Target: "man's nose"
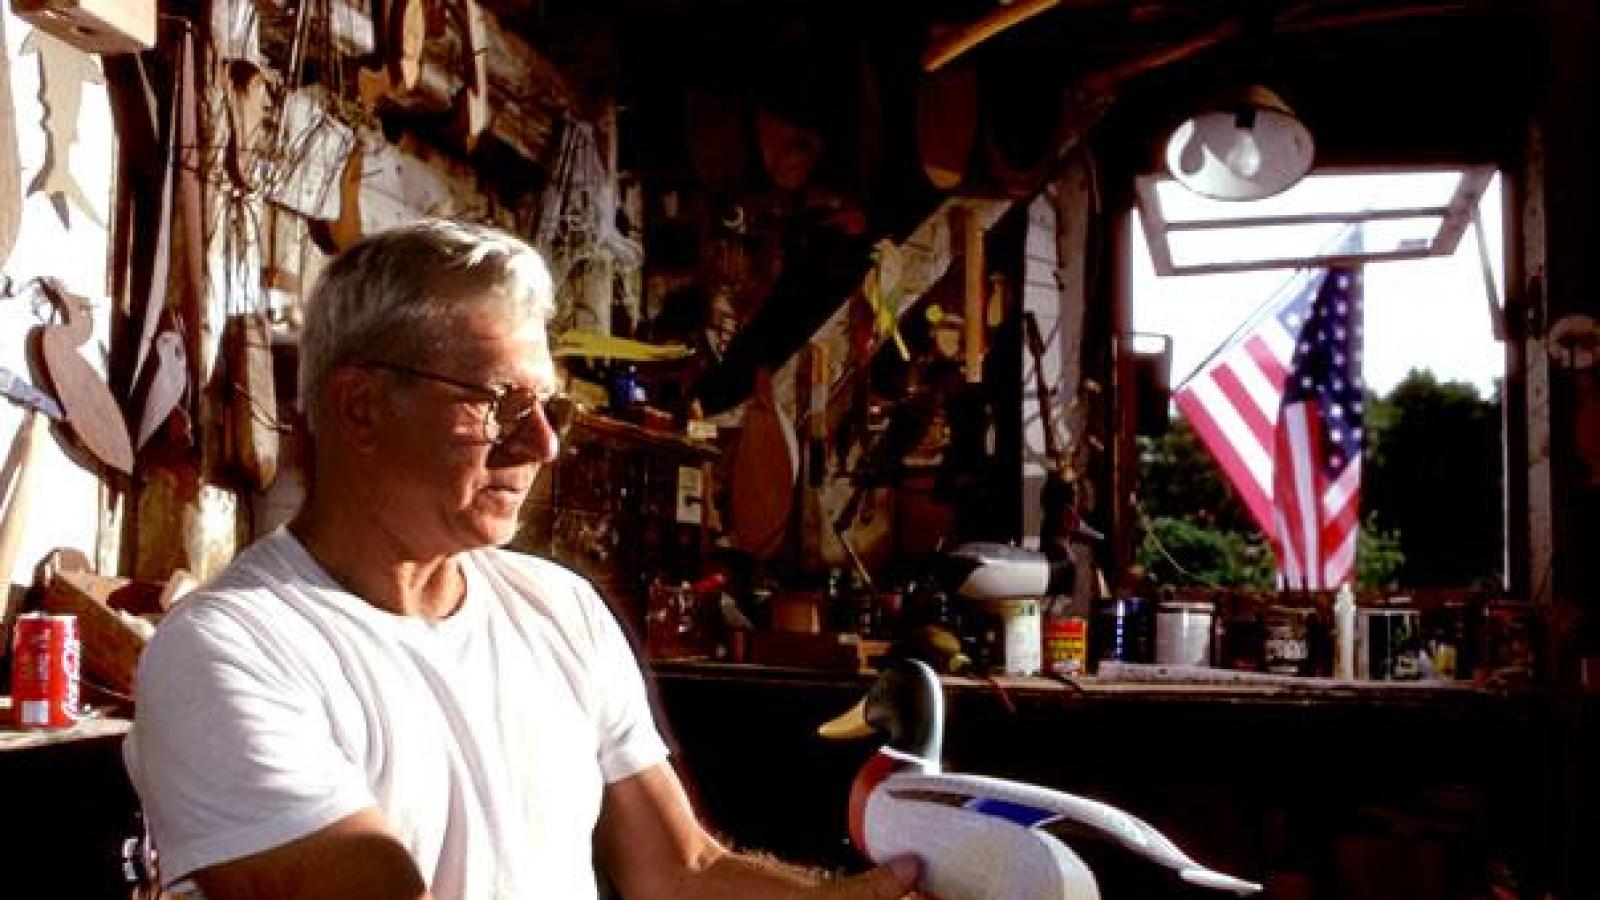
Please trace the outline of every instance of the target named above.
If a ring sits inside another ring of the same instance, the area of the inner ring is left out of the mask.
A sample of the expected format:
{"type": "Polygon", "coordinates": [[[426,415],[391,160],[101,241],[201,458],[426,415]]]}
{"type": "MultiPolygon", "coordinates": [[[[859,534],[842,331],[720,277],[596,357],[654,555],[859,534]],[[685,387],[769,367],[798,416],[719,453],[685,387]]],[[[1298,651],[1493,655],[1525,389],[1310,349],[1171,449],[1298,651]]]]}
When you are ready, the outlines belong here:
{"type": "Polygon", "coordinates": [[[500,455],[518,462],[535,462],[547,465],[556,459],[559,451],[561,435],[548,419],[541,405],[535,407],[518,425],[503,437],[496,447],[500,455]]]}

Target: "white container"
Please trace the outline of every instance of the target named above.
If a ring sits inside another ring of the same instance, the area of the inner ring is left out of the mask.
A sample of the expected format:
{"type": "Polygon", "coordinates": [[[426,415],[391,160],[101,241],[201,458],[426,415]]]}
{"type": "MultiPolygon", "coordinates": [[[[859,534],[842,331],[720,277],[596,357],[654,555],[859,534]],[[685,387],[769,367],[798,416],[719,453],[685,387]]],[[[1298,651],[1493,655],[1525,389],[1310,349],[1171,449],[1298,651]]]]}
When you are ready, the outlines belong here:
{"type": "Polygon", "coordinates": [[[1209,665],[1214,617],[1214,605],[1203,602],[1164,602],[1158,605],[1156,620],[1156,660],[1158,664],[1200,666],[1209,665]]]}
{"type": "Polygon", "coordinates": [[[1036,675],[1042,671],[1042,626],[1040,598],[1035,596],[984,599],[979,605],[985,612],[1000,619],[1002,657],[1001,670],[1004,675],[1036,675]]]}
{"type": "Polygon", "coordinates": [[[1339,588],[1334,605],[1334,633],[1335,653],[1334,678],[1349,679],[1356,677],[1355,651],[1356,637],[1356,604],[1351,587],[1347,584],[1339,588]]]}

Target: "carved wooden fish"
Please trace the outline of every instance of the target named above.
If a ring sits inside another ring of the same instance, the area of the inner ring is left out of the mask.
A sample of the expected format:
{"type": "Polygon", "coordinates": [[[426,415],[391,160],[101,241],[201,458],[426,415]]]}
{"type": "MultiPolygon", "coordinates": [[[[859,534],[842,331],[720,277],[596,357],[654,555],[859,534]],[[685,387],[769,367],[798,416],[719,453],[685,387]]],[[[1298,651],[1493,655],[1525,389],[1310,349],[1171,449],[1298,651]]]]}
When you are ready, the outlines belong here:
{"type": "Polygon", "coordinates": [[[95,57],[35,28],[24,40],[20,52],[37,54],[40,84],[38,98],[44,111],[41,123],[47,135],[45,159],[28,190],[28,194],[41,193],[49,197],[64,226],[70,228],[69,202],[95,223],[103,227],[104,223],[81,187],[72,176],[70,165],[71,145],[75,143],[84,83],[103,84],[104,79],[95,57]]]}
{"type": "Polygon", "coordinates": [[[5,51],[6,46],[3,22],[4,16],[0,16],[0,265],[4,264],[13,247],[20,228],[22,201],[16,128],[11,86],[9,53],[5,51]]]}

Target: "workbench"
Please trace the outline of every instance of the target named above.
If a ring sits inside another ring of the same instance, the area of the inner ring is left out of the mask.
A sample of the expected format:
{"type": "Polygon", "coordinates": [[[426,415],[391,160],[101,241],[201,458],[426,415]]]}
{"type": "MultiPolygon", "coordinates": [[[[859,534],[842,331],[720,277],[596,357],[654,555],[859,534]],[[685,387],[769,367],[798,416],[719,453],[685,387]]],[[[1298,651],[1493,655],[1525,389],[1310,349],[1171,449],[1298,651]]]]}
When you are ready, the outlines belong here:
{"type": "MultiPolygon", "coordinates": [[[[71,729],[56,731],[21,731],[0,725],[0,789],[3,793],[4,870],[0,870],[0,897],[55,897],[91,900],[128,897],[129,888],[122,875],[123,841],[142,833],[137,800],[122,764],[121,744],[132,723],[126,718],[106,715],[87,718],[71,729]]],[[[0,698],[0,722],[11,722],[9,699],[0,698]]]]}
{"type": "MultiPolygon", "coordinates": [[[[1361,683],[1306,679],[1306,685],[1132,683],[1085,678],[1069,683],[1043,678],[946,678],[945,768],[1032,782],[1110,802],[1157,825],[1200,860],[1226,871],[1323,900],[1467,896],[1491,859],[1507,866],[1524,886],[1545,884],[1558,864],[1562,796],[1580,745],[1571,739],[1576,714],[1566,700],[1536,688],[1484,688],[1454,683],[1361,683]]],[[[859,868],[863,863],[847,845],[845,817],[849,783],[875,743],[831,743],[815,736],[815,727],[861,699],[872,677],[696,662],[655,661],[651,666],[659,710],[694,798],[712,827],[742,845],[832,868],[859,868]]]]}

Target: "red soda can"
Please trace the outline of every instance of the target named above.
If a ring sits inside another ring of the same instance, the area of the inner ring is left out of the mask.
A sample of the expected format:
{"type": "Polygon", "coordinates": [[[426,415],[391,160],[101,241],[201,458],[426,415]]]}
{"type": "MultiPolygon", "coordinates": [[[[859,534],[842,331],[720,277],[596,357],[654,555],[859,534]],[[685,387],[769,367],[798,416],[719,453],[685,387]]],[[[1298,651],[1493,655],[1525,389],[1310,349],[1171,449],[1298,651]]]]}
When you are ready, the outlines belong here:
{"type": "Polygon", "coordinates": [[[12,681],[13,709],[16,727],[27,730],[47,730],[73,727],[78,721],[80,660],[80,644],[75,616],[28,612],[18,617],[14,629],[12,681]]]}

